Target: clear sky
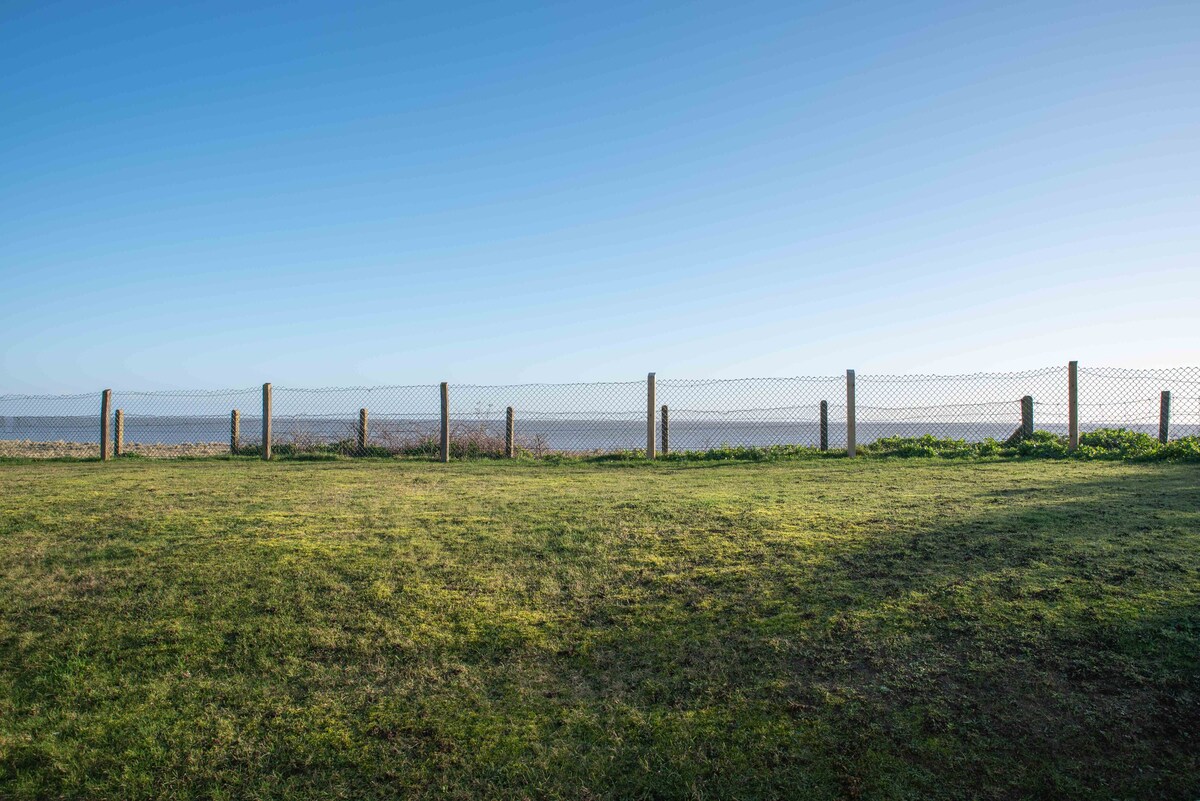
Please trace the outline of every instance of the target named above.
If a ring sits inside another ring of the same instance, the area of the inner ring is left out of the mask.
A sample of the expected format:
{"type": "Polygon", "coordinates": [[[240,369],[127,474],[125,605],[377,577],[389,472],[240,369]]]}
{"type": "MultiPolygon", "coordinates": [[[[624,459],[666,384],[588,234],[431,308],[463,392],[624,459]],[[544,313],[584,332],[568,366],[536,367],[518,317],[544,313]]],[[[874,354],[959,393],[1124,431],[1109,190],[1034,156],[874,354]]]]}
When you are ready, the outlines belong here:
{"type": "Polygon", "coordinates": [[[973,371],[1035,367],[1078,359],[1088,365],[1165,366],[1200,362],[1200,3],[806,3],[57,3],[0,1],[0,392],[228,386],[621,380],[656,371],[664,377],[973,371]]]}

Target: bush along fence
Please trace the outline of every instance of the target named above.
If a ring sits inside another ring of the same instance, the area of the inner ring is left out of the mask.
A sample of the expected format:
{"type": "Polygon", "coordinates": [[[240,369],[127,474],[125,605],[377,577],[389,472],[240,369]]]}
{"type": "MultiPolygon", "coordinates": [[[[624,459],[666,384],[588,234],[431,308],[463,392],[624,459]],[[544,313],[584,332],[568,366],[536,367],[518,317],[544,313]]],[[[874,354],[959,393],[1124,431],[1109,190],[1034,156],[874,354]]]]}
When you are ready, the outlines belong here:
{"type": "Polygon", "coordinates": [[[124,391],[48,396],[0,395],[0,457],[216,456],[411,456],[447,461],[453,458],[609,454],[655,457],[692,453],[810,449],[814,452],[881,452],[901,441],[923,438],[1013,448],[1032,440],[1061,442],[1066,453],[1080,449],[1082,436],[1120,429],[1144,441],[1164,443],[1200,437],[1200,368],[1141,369],[1087,368],[1072,362],[1065,366],[1019,372],[960,375],[858,375],[851,369],[842,376],[701,380],[661,379],[651,372],[644,381],[490,386],[458,384],[307,389],[264,386],[239,390],[146,392],[124,391]]]}

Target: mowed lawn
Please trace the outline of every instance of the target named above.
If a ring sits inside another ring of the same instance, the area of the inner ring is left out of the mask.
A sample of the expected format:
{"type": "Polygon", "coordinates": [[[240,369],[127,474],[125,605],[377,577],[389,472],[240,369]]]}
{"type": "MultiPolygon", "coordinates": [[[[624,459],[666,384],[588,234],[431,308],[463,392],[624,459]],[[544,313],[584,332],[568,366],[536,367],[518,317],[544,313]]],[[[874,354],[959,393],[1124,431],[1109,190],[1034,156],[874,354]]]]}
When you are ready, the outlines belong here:
{"type": "Polygon", "coordinates": [[[1195,465],[1052,462],[831,459],[772,464],[609,464],[229,461],[0,464],[0,798],[739,798],[1100,798],[1193,799],[1200,795],[1200,469],[1195,465]]]}

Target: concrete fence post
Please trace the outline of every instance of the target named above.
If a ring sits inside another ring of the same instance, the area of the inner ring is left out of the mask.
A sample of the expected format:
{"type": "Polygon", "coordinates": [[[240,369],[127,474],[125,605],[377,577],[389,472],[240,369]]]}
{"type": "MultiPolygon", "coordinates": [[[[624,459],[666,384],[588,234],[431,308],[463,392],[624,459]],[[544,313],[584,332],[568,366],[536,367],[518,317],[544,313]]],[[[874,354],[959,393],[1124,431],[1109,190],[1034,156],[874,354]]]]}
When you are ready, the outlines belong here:
{"type": "Polygon", "coordinates": [[[1079,447],[1079,419],[1078,396],[1078,361],[1070,361],[1068,367],[1068,447],[1071,452],[1079,447]]]}
{"type": "Polygon", "coordinates": [[[231,411],[230,426],[230,451],[232,455],[236,455],[240,449],[240,414],[239,410],[235,409],[231,411]]]}
{"type": "Polygon", "coordinates": [[[115,456],[121,456],[123,452],[124,422],[123,409],[117,409],[115,413],[114,440],[114,445],[113,452],[115,456]]]}
{"type": "Polygon", "coordinates": [[[652,459],[656,458],[656,426],[655,422],[656,412],[656,378],[654,372],[649,372],[647,378],[647,423],[646,454],[647,458],[652,459]]]}
{"type": "Polygon", "coordinates": [[[272,455],[272,385],[264,382],[262,390],[262,460],[270,460],[272,455]]]}
{"type": "Polygon", "coordinates": [[[1028,438],[1032,436],[1034,431],[1034,421],[1033,396],[1025,395],[1021,401],[1021,432],[1023,438],[1028,438]]]}
{"type": "Polygon", "coordinates": [[[366,451],[369,439],[368,418],[368,408],[360,408],[357,433],[357,442],[358,452],[363,455],[366,451]]]}
{"type": "Polygon", "coordinates": [[[1162,391],[1160,397],[1159,441],[1163,444],[1167,444],[1169,437],[1170,403],[1171,395],[1170,391],[1162,391]]]}
{"type": "Polygon", "coordinates": [[[509,406],[506,410],[505,449],[505,458],[512,459],[515,455],[515,443],[514,439],[515,427],[514,412],[513,407],[509,406]]]}
{"type": "Polygon", "coordinates": [[[441,462],[446,463],[450,462],[450,439],[449,416],[449,395],[447,382],[441,382],[440,387],[440,450],[439,457],[441,462]]]}
{"type": "Polygon", "coordinates": [[[846,374],[846,392],[847,404],[846,413],[847,435],[847,456],[852,458],[856,456],[856,412],[855,389],[855,373],[854,369],[847,369],[846,374]]]}
{"type": "Polygon", "coordinates": [[[821,400],[819,408],[820,415],[819,420],[819,447],[822,452],[828,451],[828,404],[826,400],[821,400]]]}
{"type": "Polygon", "coordinates": [[[661,408],[661,452],[665,457],[669,452],[669,411],[668,406],[664,404],[661,408]]]}
{"type": "Polygon", "coordinates": [[[100,457],[102,461],[106,461],[110,458],[111,438],[111,403],[112,393],[111,389],[107,389],[102,392],[101,405],[100,436],[100,457]]]}

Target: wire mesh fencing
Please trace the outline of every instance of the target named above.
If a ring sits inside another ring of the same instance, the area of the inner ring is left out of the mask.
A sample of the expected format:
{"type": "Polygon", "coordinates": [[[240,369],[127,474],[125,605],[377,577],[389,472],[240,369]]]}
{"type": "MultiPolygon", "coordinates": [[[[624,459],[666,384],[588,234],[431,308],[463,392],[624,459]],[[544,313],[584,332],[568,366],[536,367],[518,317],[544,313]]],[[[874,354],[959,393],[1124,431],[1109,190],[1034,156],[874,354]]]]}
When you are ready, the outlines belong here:
{"type": "MultiPolygon", "coordinates": [[[[664,378],[621,382],[496,385],[449,385],[444,415],[441,386],[435,384],[337,388],[258,387],[232,390],[147,392],[118,390],[111,394],[110,419],[101,421],[101,392],[73,395],[0,395],[0,457],[98,457],[102,435],[114,454],[161,457],[230,454],[265,455],[264,432],[274,454],[324,453],[439,458],[444,448],[450,458],[561,454],[597,454],[648,449],[650,436],[658,451],[704,451],[725,447],[799,446],[837,450],[847,448],[851,427],[860,446],[888,437],[933,436],[973,442],[1010,439],[1034,428],[1065,436],[1072,420],[1070,367],[1064,366],[1017,372],[958,375],[875,375],[693,380],[664,378]]],[[[1136,369],[1078,367],[1075,414],[1079,433],[1117,427],[1169,439],[1200,435],[1200,368],[1136,369]]]]}
{"type": "Polygon", "coordinates": [[[646,444],[646,384],[640,381],[625,382],[510,385],[506,386],[454,385],[449,387],[452,455],[462,452],[468,455],[503,455],[507,433],[508,408],[513,410],[513,452],[539,456],[550,453],[593,454],[644,448],[646,444]]]}
{"type": "Polygon", "coordinates": [[[274,446],[280,453],[323,450],[350,455],[368,454],[381,455],[432,456],[438,452],[440,419],[438,385],[410,385],[342,388],[274,388],[272,424],[274,446]]]}
{"type": "Polygon", "coordinates": [[[1068,371],[1065,366],[1019,372],[967,374],[963,375],[861,375],[856,378],[857,435],[859,443],[866,444],[885,437],[913,437],[931,435],[936,437],[979,442],[989,438],[1003,441],[1015,434],[1022,424],[1021,399],[1030,395],[1034,402],[1034,428],[1066,434],[1068,421],[1065,413],[1068,388],[1068,371]],[[1063,400],[1063,415],[1043,405],[1043,400],[1063,400]]]}
{"type": "Polygon", "coordinates": [[[101,398],[100,392],[71,395],[0,395],[0,456],[32,457],[36,458],[93,457],[99,455],[101,398]]]}
{"type": "Polygon", "coordinates": [[[120,425],[113,421],[114,453],[158,457],[219,455],[261,443],[261,391],[257,388],[206,391],[169,391],[151,392],[115,390],[111,406],[120,414],[120,425]],[[236,411],[237,425],[232,424],[236,411]],[[237,432],[236,440],[232,435],[235,428],[237,432]]]}
{"type": "MultiPolygon", "coordinates": [[[[781,445],[821,446],[821,403],[825,402],[825,443],[830,449],[844,447],[846,442],[846,385],[844,376],[827,377],[761,378],[721,380],[657,379],[657,401],[667,408],[667,451],[700,451],[723,447],[759,447],[781,445]]],[[[662,424],[660,419],[658,430],[662,442],[662,424]]]]}
{"type": "MultiPolygon", "coordinates": [[[[1200,368],[1134,369],[1079,366],[1079,411],[1081,432],[1106,428],[1122,428],[1149,434],[1158,433],[1164,399],[1162,393],[1169,392],[1169,439],[1200,435],[1200,368]]],[[[1062,404],[1060,414],[1065,414],[1066,406],[1062,404]]]]}

